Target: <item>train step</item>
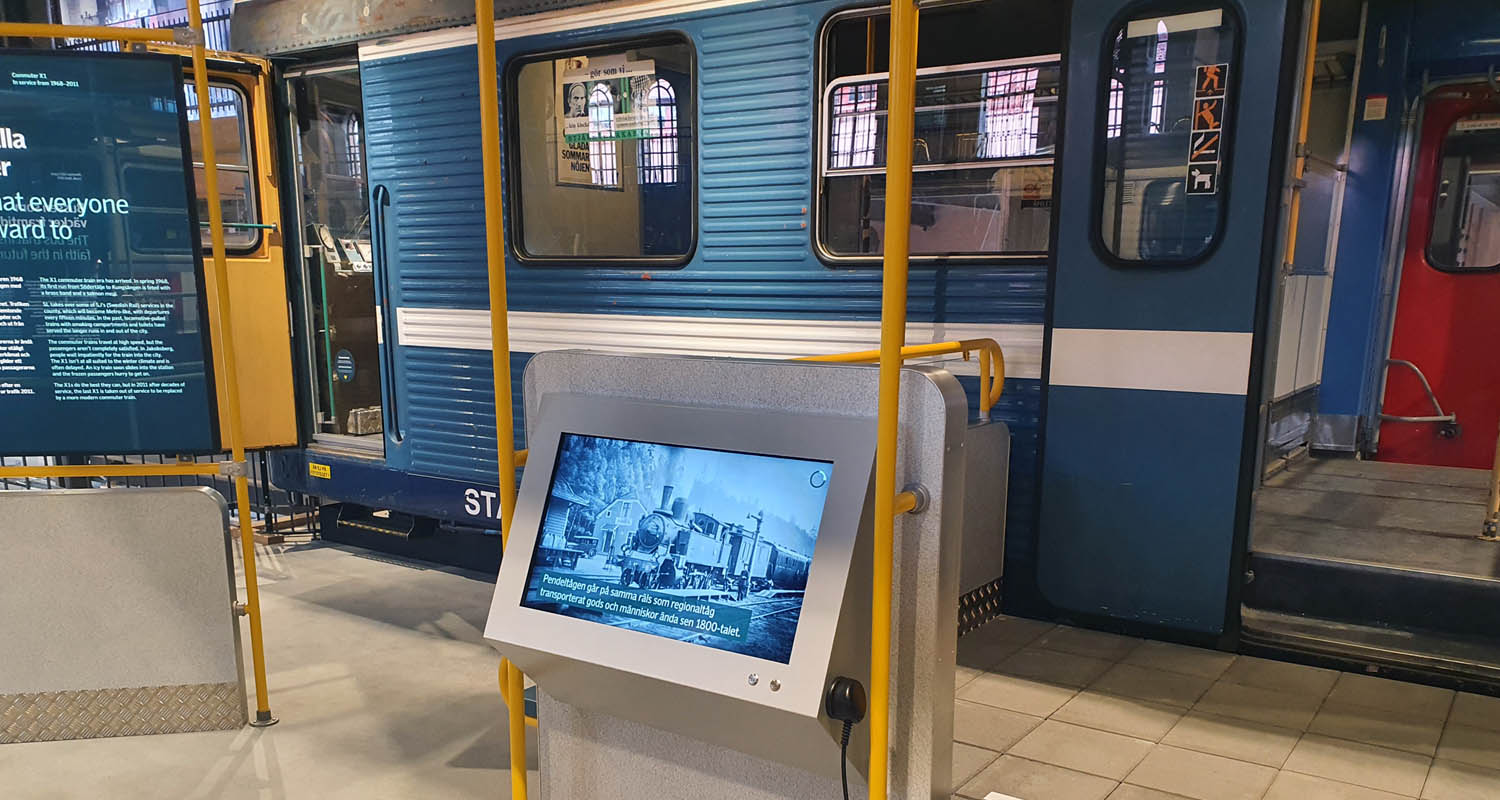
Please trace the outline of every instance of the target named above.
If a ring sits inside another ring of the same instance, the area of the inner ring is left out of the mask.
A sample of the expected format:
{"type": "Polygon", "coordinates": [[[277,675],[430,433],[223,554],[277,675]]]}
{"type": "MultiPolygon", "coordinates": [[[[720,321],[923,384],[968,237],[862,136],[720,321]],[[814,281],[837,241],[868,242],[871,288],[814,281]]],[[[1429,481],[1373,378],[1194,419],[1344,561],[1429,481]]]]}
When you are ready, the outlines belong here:
{"type": "Polygon", "coordinates": [[[1273,552],[1252,552],[1247,565],[1253,576],[1245,588],[1244,603],[1249,608],[1266,612],[1297,615],[1324,620],[1397,629],[1429,631],[1440,635],[1490,637],[1500,628],[1500,579],[1376,565],[1352,560],[1314,557],[1273,552]]]}
{"type": "Polygon", "coordinates": [[[485,573],[492,581],[498,572],[501,552],[501,537],[477,529],[447,524],[429,518],[377,510],[346,503],[328,505],[320,508],[322,535],[325,540],[398,556],[485,573]]]}

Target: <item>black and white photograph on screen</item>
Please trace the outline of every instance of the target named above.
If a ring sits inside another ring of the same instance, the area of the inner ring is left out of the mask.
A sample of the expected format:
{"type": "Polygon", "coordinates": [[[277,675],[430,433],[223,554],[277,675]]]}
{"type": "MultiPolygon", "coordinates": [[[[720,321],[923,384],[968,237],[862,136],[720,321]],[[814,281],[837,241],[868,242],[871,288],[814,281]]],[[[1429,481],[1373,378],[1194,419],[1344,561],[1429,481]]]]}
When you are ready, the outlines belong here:
{"type": "Polygon", "coordinates": [[[523,604],[528,607],[784,663],[789,662],[832,470],[827,462],[569,434],[563,434],[523,604]]]}

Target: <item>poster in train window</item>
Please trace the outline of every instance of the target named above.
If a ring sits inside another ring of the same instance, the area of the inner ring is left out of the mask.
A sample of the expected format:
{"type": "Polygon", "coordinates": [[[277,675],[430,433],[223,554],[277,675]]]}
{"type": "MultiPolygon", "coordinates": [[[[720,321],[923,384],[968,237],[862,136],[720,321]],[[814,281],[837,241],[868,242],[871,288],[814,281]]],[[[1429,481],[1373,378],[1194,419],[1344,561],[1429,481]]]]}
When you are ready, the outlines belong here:
{"type": "Polygon", "coordinates": [[[656,81],[654,60],[648,59],[632,60],[625,54],[589,57],[581,56],[563,59],[563,68],[558,79],[563,97],[564,137],[567,144],[574,145],[592,142],[645,138],[651,123],[651,88],[656,81]]]}
{"type": "Polygon", "coordinates": [[[522,606],[782,663],[789,663],[833,467],[831,462],[563,433],[522,606]]]}
{"type": "Polygon", "coordinates": [[[147,54],[1,53],[0,90],[0,452],[11,454],[209,453],[218,448],[199,234],[189,162],[181,75],[175,59],[147,54]]]}

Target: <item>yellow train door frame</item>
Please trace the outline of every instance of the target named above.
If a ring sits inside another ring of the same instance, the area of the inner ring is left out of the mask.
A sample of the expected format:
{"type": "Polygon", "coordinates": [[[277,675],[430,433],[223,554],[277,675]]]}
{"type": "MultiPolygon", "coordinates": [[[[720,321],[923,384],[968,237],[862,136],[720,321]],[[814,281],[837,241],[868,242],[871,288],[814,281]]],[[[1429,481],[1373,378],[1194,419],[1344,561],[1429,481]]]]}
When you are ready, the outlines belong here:
{"type": "MultiPolygon", "coordinates": [[[[220,96],[239,109],[226,117],[225,136],[215,131],[221,199],[224,203],[231,316],[230,328],[234,337],[245,448],[252,449],[298,445],[292,340],[277,155],[271,106],[271,66],[264,58],[210,51],[208,63],[211,87],[231,91],[220,96]]],[[[194,80],[187,48],[152,44],[150,50],[183,56],[187,86],[194,80]]],[[[204,272],[209,304],[217,305],[213,271],[204,272]]],[[[219,396],[220,431],[227,430],[227,399],[219,396]]],[[[220,351],[223,332],[213,323],[211,329],[213,348],[220,351]]],[[[218,320],[217,308],[212,308],[211,320],[218,320]]]]}

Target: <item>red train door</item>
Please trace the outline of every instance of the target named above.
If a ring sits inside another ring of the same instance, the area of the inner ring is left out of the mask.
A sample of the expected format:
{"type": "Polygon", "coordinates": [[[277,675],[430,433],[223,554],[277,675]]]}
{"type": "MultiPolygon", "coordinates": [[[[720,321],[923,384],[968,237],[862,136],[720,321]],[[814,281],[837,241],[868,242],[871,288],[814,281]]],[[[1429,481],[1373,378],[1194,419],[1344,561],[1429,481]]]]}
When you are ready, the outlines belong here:
{"type": "Polygon", "coordinates": [[[1500,422],[1500,95],[1484,84],[1441,88],[1428,96],[1422,120],[1408,227],[1385,390],[1377,458],[1385,461],[1488,469],[1493,459],[1497,426],[1500,422]],[[1438,419],[1452,414],[1452,423],[1438,419]]]}

